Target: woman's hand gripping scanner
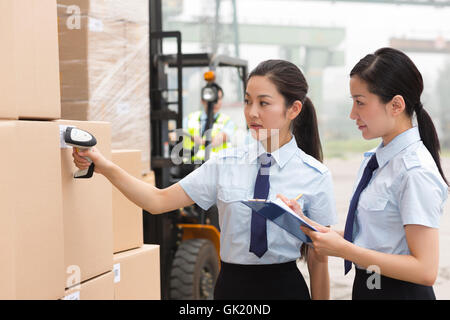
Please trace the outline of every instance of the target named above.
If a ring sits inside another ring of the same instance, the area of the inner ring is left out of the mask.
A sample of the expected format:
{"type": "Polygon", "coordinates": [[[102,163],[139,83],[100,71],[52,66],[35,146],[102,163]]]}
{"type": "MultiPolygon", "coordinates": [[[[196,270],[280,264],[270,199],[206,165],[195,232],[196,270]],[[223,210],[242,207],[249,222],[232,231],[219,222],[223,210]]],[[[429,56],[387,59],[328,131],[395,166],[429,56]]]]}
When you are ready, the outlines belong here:
{"type": "MultiPolygon", "coordinates": [[[[97,140],[93,135],[86,131],[73,127],[66,127],[63,133],[63,137],[66,144],[73,147],[78,151],[88,150],[93,147],[97,144],[97,140]]],[[[74,178],[78,179],[82,179],[91,178],[93,175],[95,167],[94,162],[88,157],[84,157],[90,164],[89,168],[83,170],[79,170],[74,174],[74,178]]]]}

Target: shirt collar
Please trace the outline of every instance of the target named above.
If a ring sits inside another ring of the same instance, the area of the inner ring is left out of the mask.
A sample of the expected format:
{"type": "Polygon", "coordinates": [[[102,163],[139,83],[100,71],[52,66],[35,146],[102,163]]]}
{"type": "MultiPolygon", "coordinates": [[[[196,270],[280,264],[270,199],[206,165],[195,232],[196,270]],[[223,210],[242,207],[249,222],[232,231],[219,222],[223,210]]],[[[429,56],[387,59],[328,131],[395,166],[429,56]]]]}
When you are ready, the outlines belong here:
{"type": "MultiPolygon", "coordinates": [[[[294,136],[292,136],[291,140],[280,148],[271,153],[272,156],[277,164],[282,168],[291,158],[295,154],[298,149],[298,147],[294,136]]],[[[260,141],[255,141],[249,145],[249,159],[250,163],[256,163],[259,156],[266,152],[265,148],[260,141]]]]}
{"type": "Polygon", "coordinates": [[[365,153],[365,157],[370,156],[374,153],[376,153],[376,157],[380,168],[384,166],[388,162],[395,156],[403,150],[412,144],[421,140],[419,131],[417,126],[409,129],[398,135],[385,147],[382,142],[377,148],[365,153]]]}

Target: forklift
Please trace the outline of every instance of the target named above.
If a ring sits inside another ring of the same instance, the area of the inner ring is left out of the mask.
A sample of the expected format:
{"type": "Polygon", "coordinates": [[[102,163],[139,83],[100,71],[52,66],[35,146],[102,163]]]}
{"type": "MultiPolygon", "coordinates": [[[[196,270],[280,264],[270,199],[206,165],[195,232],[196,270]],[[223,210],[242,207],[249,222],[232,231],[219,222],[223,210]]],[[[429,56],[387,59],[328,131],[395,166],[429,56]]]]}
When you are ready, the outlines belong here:
{"type": "MultiPolygon", "coordinates": [[[[150,3],[150,85],[149,94],[150,98],[151,146],[151,167],[155,175],[155,186],[161,189],[169,187],[200,166],[203,163],[188,163],[175,164],[170,156],[172,152],[170,138],[169,139],[174,122],[177,128],[182,128],[183,114],[183,68],[205,67],[209,69],[205,74],[205,84],[202,90],[202,97],[208,104],[206,133],[210,132],[213,125],[213,106],[217,100],[218,92],[214,85],[214,73],[217,68],[227,67],[236,68],[245,90],[248,69],[246,60],[225,56],[206,53],[190,54],[183,54],[181,48],[181,31],[162,31],[162,9],[160,0],[152,1],[150,3]],[[163,40],[167,38],[176,38],[177,54],[163,54],[163,40]],[[167,70],[171,68],[176,69],[177,88],[169,88],[167,70]],[[173,101],[169,100],[174,96],[178,97],[173,101]]],[[[220,266],[220,236],[217,207],[213,206],[207,212],[195,205],[155,216],[143,210],[143,222],[144,244],[160,244],[161,299],[176,299],[209,300],[213,298],[213,293],[220,266]]],[[[208,143],[212,140],[209,135],[205,147],[207,151],[205,162],[208,158],[208,143]]],[[[193,154],[196,148],[192,148],[188,153],[193,154]]],[[[175,138],[181,143],[183,136],[175,138]]]]}

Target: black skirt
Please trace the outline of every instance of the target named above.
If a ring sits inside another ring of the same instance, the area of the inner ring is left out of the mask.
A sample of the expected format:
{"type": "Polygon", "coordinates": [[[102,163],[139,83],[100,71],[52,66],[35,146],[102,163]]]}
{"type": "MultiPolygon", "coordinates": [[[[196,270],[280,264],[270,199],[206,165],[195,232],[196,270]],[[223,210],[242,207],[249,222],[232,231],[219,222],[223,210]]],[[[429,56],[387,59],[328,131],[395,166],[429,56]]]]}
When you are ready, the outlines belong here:
{"type": "Polygon", "coordinates": [[[367,273],[368,271],[356,268],[356,273],[353,285],[352,299],[355,300],[436,300],[433,288],[430,286],[425,286],[409,282],[399,280],[391,278],[371,272],[367,273]]]}
{"type": "Polygon", "coordinates": [[[308,287],[301,273],[297,267],[295,261],[279,264],[257,265],[243,265],[226,263],[221,261],[221,269],[215,286],[214,297],[215,300],[310,300],[310,295],[308,287]]]}

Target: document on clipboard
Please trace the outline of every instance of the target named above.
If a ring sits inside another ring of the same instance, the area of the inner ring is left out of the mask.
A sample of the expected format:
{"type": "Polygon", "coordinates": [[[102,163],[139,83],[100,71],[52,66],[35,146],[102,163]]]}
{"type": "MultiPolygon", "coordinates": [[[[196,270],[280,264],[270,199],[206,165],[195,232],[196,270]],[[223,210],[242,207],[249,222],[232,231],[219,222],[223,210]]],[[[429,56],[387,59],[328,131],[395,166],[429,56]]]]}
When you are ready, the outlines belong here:
{"type": "Polygon", "coordinates": [[[318,230],[301,218],[278,197],[275,201],[254,199],[241,202],[259,214],[273,222],[283,229],[302,241],[306,243],[311,243],[312,242],[310,238],[301,231],[300,226],[304,226],[317,232],[318,230]]]}

